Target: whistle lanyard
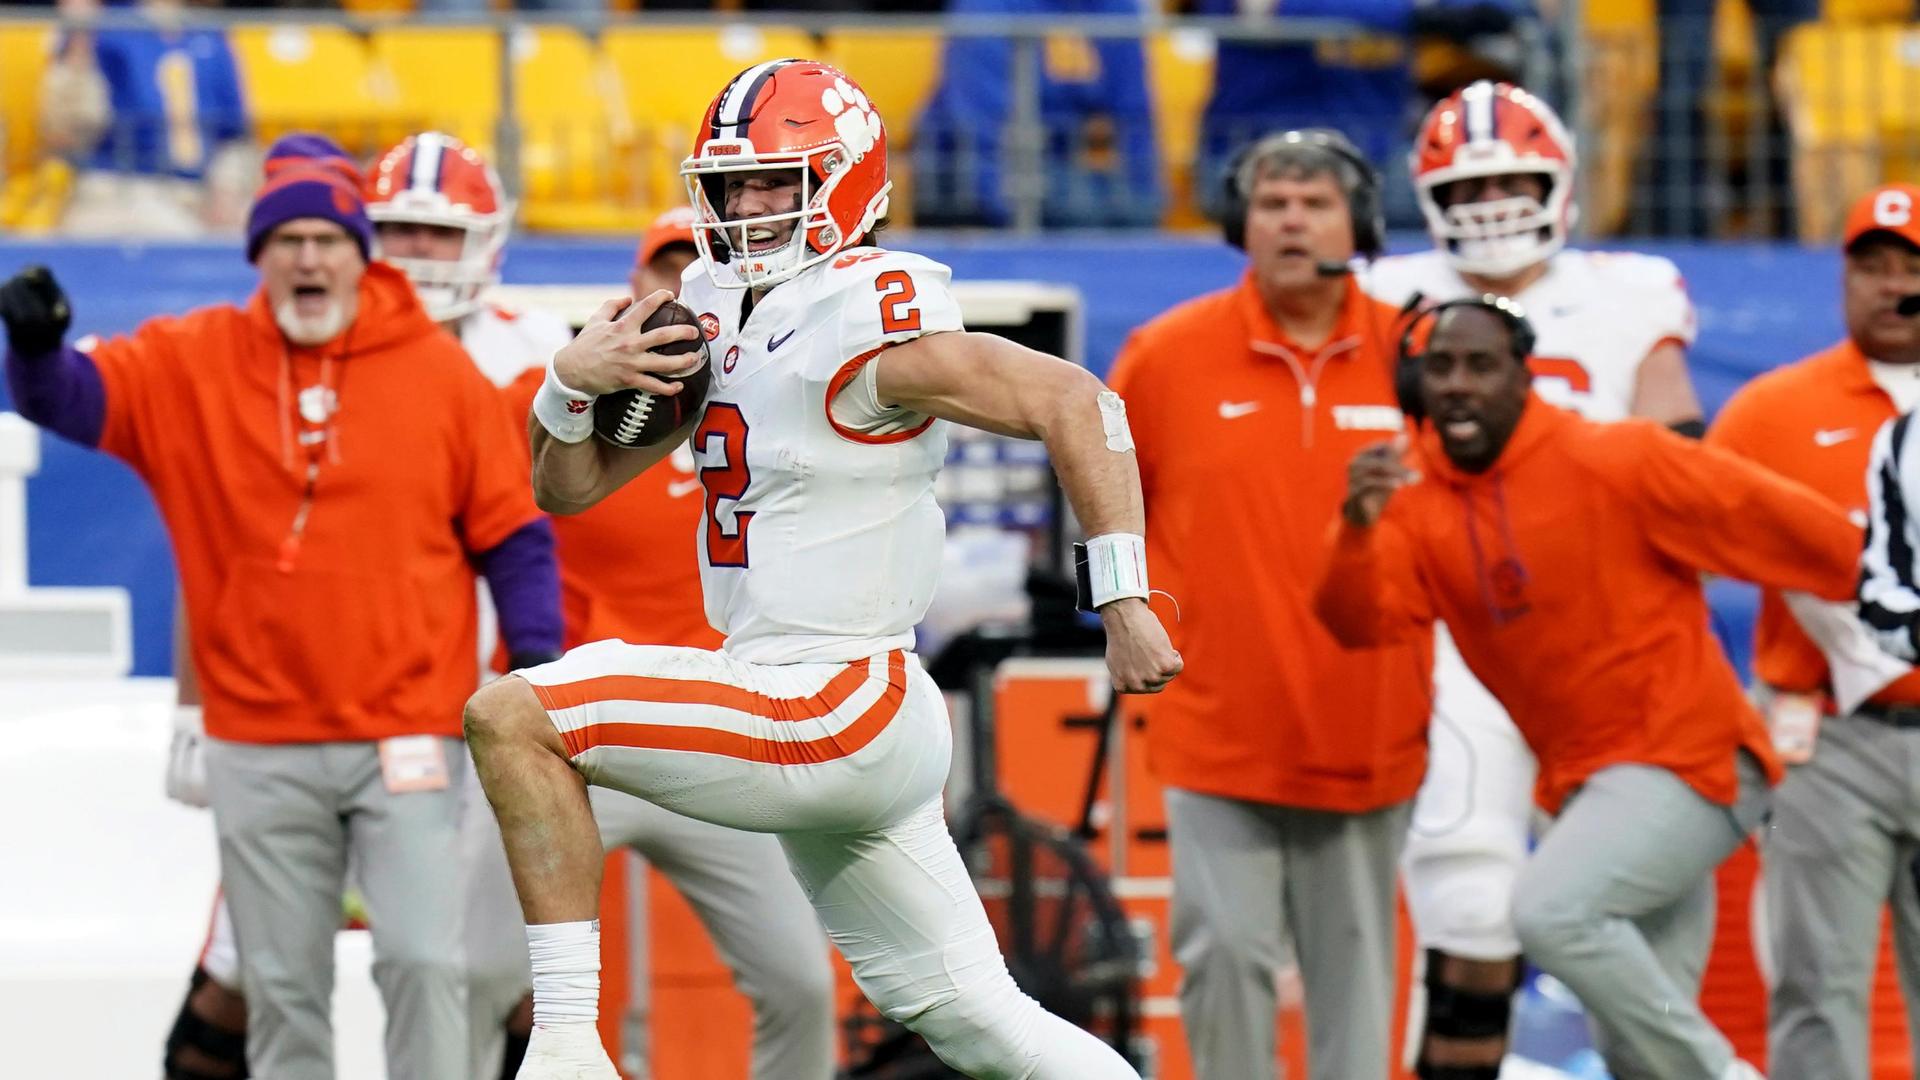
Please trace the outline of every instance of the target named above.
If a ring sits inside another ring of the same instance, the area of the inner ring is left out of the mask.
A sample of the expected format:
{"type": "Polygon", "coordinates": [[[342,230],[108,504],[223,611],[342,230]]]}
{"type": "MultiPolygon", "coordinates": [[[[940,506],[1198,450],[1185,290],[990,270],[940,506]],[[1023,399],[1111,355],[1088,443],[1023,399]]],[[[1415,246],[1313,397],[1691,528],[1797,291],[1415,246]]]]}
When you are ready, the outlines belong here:
{"type": "Polygon", "coordinates": [[[294,361],[290,351],[284,351],[280,387],[283,446],[283,459],[289,468],[302,468],[303,482],[301,498],[287,533],[279,545],[276,567],[282,573],[291,573],[295,568],[312,510],[323,463],[338,463],[338,452],[335,440],[335,423],[340,407],[340,391],[335,385],[335,361],[329,355],[321,358],[318,384],[294,392],[294,361]]]}

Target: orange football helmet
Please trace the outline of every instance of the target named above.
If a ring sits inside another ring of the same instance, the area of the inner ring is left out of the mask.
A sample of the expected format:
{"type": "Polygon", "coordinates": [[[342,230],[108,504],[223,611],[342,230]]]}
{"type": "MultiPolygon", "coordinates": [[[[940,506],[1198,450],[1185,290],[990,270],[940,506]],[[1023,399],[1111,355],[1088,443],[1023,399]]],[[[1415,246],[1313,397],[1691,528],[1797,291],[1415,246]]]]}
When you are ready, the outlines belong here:
{"type": "Polygon", "coordinates": [[[1508,276],[1554,254],[1564,246],[1576,215],[1573,197],[1575,142],[1547,103],[1515,85],[1479,80],[1438,102],[1424,119],[1410,155],[1413,184],[1435,243],[1460,271],[1496,277],[1508,276]],[[1523,194],[1472,202],[1448,198],[1447,186],[1457,181],[1522,174],[1542,176],[1546,184],[1544,200],[1523,194]]]}
{"type": "Polygon", "coordinates": [[[511,228],[512,206],[495,171],[478,152],[456,138],[436,131],[412,135],[379,156],[367,173],[365,199],[373,223],[409,223],[460,228],[467,236],[457,259],[390,258],[380,254],[377,227],[374,253],[410,277],[430,317],[439,322],[453,321],[479,308],[483,293],[498,282],[504,246],[511,228]]]}
{"type": "Polygon", "coordinates": [[[887,212],[891,184],[887,174],[885,130],[877,111],[857,85],[838,69],[817,61],[784,58],[755,65],[731,79],[708,108],[697,132],[695,151],[680,167],[697,217],[692,226],[702,261],[714,283],[723,287],[765,287],[790,278],[861,240],[887,212]],[[792,211],[727,221],[725,187],[727,174],[793,168],[801,177],[799,207],[792,211]],[[795,220],[792,236],[778,247],[755,252],[747,238],[750,230],[795,220]],[[719,265],[729,265],[733,274],[718,274],[719,265]]]}

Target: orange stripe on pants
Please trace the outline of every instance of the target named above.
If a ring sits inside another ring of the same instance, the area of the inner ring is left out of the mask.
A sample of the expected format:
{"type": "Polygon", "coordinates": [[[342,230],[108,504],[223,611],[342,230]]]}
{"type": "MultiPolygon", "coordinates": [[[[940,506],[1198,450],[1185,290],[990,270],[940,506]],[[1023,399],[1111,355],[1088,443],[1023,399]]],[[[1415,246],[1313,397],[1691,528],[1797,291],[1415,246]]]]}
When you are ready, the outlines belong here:
{"type": "MultiPolygon", "coordinates": [[[[835,734],[800,742],[764,739],[709,728],[622,722],[593,723],[561,734],[571,756],[599,746],[707,753],[749,761],[780,765],[817,764],[850,756],[869,744],[897,716],[906,696],[905,654],[897,649],[887,656],[887,686],[879,698],[851,723],[835,734]]],[[[719,704],[778,722],[818,718],[832,713],[870,678],[870,661],[859,661],[829,682],[821,692],[808,698],[778,699],[724,684],[687,680],[611,677],[536,689],[545,701],[552,691],[618,680],[675,685],[681,695],[663,701],[647,698],[620,698],[666,704],[719,704]],[[745,708],[699,696],[702,687],[708,692],[730,691],[733,700],[766,703],[759,708],[745,708]],[[812,717],[796,715],[793,703],[803,702],[814,708],[831,700],[833,706],[812,717]],[[766,711],[778,708],[784,715],[766,711]]]]}

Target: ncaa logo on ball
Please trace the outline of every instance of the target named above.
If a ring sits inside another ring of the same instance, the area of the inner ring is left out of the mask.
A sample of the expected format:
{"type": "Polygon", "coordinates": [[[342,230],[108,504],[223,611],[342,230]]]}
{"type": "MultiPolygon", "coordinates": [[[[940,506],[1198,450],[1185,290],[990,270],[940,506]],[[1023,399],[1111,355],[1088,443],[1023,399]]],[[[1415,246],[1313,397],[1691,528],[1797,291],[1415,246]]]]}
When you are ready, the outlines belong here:
{"type": "Polygon", "coordinates": [[[722,369],[724,373],[730,373],[734,370],[741,353],[739,345],[732,345],[724,355],[722,369]]]}
{"type": "Polygon", "coordinates": [[[718,337],[721,329],[719,318],[714,313],[709,312],[698,315],[697,321],[706,340],[711,341],[718,337]]]}

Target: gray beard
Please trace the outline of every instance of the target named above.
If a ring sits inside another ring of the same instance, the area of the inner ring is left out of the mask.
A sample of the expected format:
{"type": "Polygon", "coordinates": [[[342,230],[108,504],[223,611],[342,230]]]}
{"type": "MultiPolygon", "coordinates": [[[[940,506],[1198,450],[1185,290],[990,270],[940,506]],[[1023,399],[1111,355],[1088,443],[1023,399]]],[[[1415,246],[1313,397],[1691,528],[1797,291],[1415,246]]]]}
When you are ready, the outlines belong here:
{"type": "Polygon", "coordinates": [[[325,314],[312,317],[304,317],[298,314],[295,300],[290,297],[275,308],[274,315],[276,323],[291,343],[302,346],[315,346],[333,339],[344,329],[348,320],[345,305],[334,302],[325,314]]]}

